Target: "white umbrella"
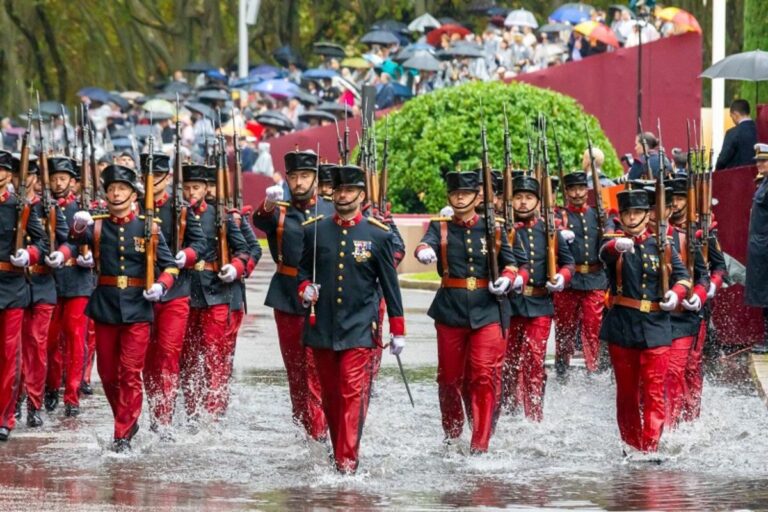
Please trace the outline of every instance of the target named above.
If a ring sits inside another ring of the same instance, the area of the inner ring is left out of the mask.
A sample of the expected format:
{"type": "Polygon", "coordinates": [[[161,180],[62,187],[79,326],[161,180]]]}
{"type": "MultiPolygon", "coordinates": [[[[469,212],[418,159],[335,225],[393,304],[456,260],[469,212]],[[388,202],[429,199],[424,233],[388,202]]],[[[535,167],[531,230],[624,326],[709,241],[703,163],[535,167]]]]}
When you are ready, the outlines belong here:
{"type": "Polygon", "coordinates": [[[414,32],[419,32],[424,33],[430,28],[439,28],[442,24],[429,13],[425,13],[412,21],[407,27],[409,31],[414,32]]]}
{"type": "Polygon", "coordinates": [[[506,27],[519,26],[526,26],[534,29],[538,27],[538,24],[532,12],[524,9],[518,9],[510,12],[505,19],[504,24],[506,27]]]}

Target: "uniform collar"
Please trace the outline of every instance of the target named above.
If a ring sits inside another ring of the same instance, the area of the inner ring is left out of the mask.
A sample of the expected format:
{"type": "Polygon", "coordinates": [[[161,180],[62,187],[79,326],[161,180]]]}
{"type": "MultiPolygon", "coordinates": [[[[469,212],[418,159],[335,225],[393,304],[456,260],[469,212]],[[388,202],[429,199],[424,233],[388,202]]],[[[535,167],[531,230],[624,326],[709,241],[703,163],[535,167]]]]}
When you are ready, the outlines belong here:
{"type": "Polygon", "coordinates": [[[588,207],[586,204],[582,207],[577,207],[573,205],[569,204],[567,207],[568,211],[575,213],[586,213],[588,209],[588,207]]]}
{"type": "Polygon", "coordinates": [[[199,215],[206,211],[207,207],[207,201],[203,200],[201,200],[196,203],[193,207],[194,212],[199,215]]]}
{"type": "Polygon", "coordinates": [[[477,224],[479,220],[480,216],[476,213],[468,220],[464,221],[460,219],[455,216],[452,218],[452,222],[457,225],[461,227],[471,227],[477,224]]]}
{"type": "Polygon", "coordinates": [[[0,203],[7,201],[10,196],[10,194],[8,190],[7,189],[1,194],[0,195],[0,203]]]}
{"type": "Polygon", "coordinates": [[[57,200],[59,206],[62,207],[66,206],[70,204],[76,200],[76,198],[73,192],[69,191],[68,195],[57,200]]]}
{"type": "Polygon", "coordinates": [[[539,219],[537,216],[533,215],[532,217],[526,220],[519,221],[515,223],[515,227],[521,228],[523,227],[532,228],[538,223],[539,219]]]}
{"type": "Polygon", "coordinates": [[[351,227],[356,225],[360,223],[363,217],[362,213],[363,212],[359,211],[354,218],[348,220],[341,218],[336,212],[333,217],[334,221],[338,226],[345,227],[351,227]]]}
{"type": "Polygon", "coordinates": [[[650,231],[648,230],[645,231],[639,235],[635,236],[632,237],[634,242],[637,243],[641,244],[647,240],[652,235],[650,231]]]}
{"type": "Polygon", "coordinates": [[[157,200],[155,200],[154,204],[155,208],[160,208],[165,205],[168,201],[170,197],[166,190],[164,191],[162,196],[157,200]]]}
{"type": "Polygon", "coordinates": [[[117,217],[113,215],[110,215],[109,220],[113,223],[119,225],[124,225],[129,223],[137,217],[134,211],[132,211],[124,217],[117,217]]]}

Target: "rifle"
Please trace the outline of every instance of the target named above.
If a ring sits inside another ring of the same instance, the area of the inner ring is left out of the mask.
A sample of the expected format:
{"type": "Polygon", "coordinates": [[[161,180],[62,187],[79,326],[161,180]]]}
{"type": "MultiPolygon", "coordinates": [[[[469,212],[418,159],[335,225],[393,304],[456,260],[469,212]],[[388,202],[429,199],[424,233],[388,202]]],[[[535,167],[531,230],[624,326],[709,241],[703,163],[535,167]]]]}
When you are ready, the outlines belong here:
{"type": "Polygon", "coordinates": [[[532,143],[531,134],[531,126],[530,121],[526,116],[527,136],[527,158],[528,162],[527,173],[530,177],[533,173],[534,169],[534,159],[532,143]]]}
{"type": "Polygon", "coordinates": [[[378,208],[380,212],[387,212],[388,178],[388,150],[389,142],[388,119],[388,115],[385,118],[385,138],[383,148],[381,172],[379,176],[379,191],[378,208]]]}
{"type": "Polygon", "coordinates": [[[713,151],[710,147],[706,168],[704,166],[702,157],[702,190],[700,199],[701,203],[700,213],[700,225],[702,233],[702,241],[701,245],[702,255],[705,262],[709,262],[709,241],[711,229],[712,205],[712,193],[713,151]]]}
{"type": "Polygon", "coordinates": [[[19,181],[19,185],[17,193],[18,197],[18,209],[15,246],[16,251],[25,247],[25,232],[31,210],[30,204],[27,200],[27,180],[29,169],[29,156],[30,152],[29,143],[29,139],[31,128],[32,110],[28,110],[28,125],[22,137],[22,143],[20,159],[19,181]]]}
{"type": "Polygon", "coordinates": [[[56,238],[57,203],[53,200],[50,188],[50,184],[47,157],[47,151],[45,145],[45,138],[43,134],[42,121],[42,116],[40,104],[39,92],[36,91],[38,112],[37,121],[40,140],[38,159],[40,170],[43,205],[46,217],[46,229],[49,240],[49,246],[50,250],[54,250],[56,238]]]}
{"type": "MultiPolygon", "coordinates": [[[[483,180],[483,215],[485,223],[485,238],[490,281],[494,284],[499,277],[498,256],[496,244],[496,229],[493,185],[491,169],[489,162],[487,136],[484,114],[481,123],[482,170],[483,180]]],[[[501,296],[496,296],[498,303],[500,318],[503,322],[503,312],[502,301],[505,299],[501,296]]]]}
{"type": "Polygon", "coordinates": [[[186,227],[187,205],[183,197],[183,192],[181,168],[182,167],[181,156],[181,139],[180,121],[178,113],[180,107],[179,96],[177,92],[176,97],[176,108],[177,116],[175,124],[174,159],[174,164],[172,172],[171,184],[173,191],[173,212],[175,216],[175,220],[171,223],[170,239],[169,244],[176,255],[182,249],[184,234],[186,227]]]}
{"type": "Polygon", "coordinates": [[[146,289],[148,290],[155,281],[155,264],[157,240],[154,227],[155,210],[154,197],[153,155],[154,151],[154,138],[151,134],[148,139],[148,167],[145,179],[145,202],[144,206],[145,214],[144,227],[145,249],[146,267],[145,271],[146,281],[146,289]]]}
{"type": "Polygon", "coordinates": [[[337,141],[337,147],[339,155],[339,158],[342,164],[346,165],[346,157],[344,148],[344,144],[341,137],[338,124],[338,120],[334,116],[334,121],[336,129],[337,141]]]}
{"type": "MultiPolygon", "coordinates": [[[[638,118],[638,125],[640,128],[640,132],[639,139],[641,144],[644,160],[643,168],[644,167],[643,179],[652,179],[653,175],[649,160],[647,145],[644,135],[645,132],[643,131],[642,122],[640,118],[638,118]]],[[[663,171],[662,167],[662,163],[660,159],[660,172],[663,171]]]]}
{"type": "Polygon", "coordinates": [[[512,199],[514,194],[512,176],[512,169],[513,165],[511,161],[511,141],[506,107],[506,103],[503,104],[504,127],[504,159],[503,182],[503,196],[504,212],[505,230],[509,240],[514,232],[514,209],[512,199]]]}
{"type": "Polygon", "coordinates": [[[343,164],[347,165],[349,157],[349,148],[350,150],[349,141],[349,134],[350,132],[349,127],[348,112],[346,103],[345,102],[344,119],[345,123],[343,145],[343,164]]]}
{"type": "Polygon", "coordinates": [[[70,140],[69,142],[68,126],[66,112],[64,105],[60,104],[61,115],[63,126],[64,152],[67,157],[71,157],[70,140]]]}
{"type": "Polygon", "coordinates": [[[602,185],[600,181],[599,174],[595,166],[594,161],[593,148],[591,138],[589,132],[587,123],[585,121],[585,130],[588,146],[588,152],[590,163],[590,168],[593,184],[593,190],[595,197],[595,207],[598,218],[598,231],[599,241],[602,241],[604,234],[604,228],[607,223],[607,217],[603,203],[602,189],[602,185]]]}
{"type": "Polygon", "coordinates": [[[97,200],[102,197],[102,189],[99,185],[99,174],[97,169],[95,156],[94,129],[90,124],[88,113],[89,113],[89,106],[86,104],[82,104],[83,110],[82,116],[84,125],[86,127],[88,138],[90,165],[92,193],[92,197],[97,200]]]}
{"type": "MultiPolygon", "coordinates": [[[[218,233],[218,255],[219,269],[230,262],[227,231],[227,206],[226,181],[229,179],[226,175],[226,168],[223,164],[226,160],[226,156],[222,159],[220,154],[217,162],[216,185],[216,206],[215,217],[218,233]]],[[[221,129],[221,124],[220,109],[217,110],[219,125],[219,129],[221,129]]],[[[224,148],[220,148],[220,152],[223,152],[224,148]]]]}
{"type": "Polygon", "coordinates": [[[665,175],[661,162],[663,162],[664,152],[662,144],[660,120],[657,120],[657,128],[659,135],[659,147],[660,169],[656,182],[656,188],[655,192],[656,200],[656,231],[657,243],[659,251],[660,285],[660,292],[662,300],[669,290],[670,269],[667,264],[670,249],[667,238],[668,223],[666,217],[666,194],[664,181],[665,175]]]}
{"type": "Polygon", "coordinates": [[[551,180],[549,175],[548,146],[546,131],[546,118],[540,116],[539,120],[541,133],[542,153],[541,172],[542,180],[540,183],[542,188],[544,217],[547,240],[547,276],[550,282],[555,282],[557,271],[557,232],[555,224],[555,216],[554,209],[555,207],[551,180]]]}
{"type": "Polygon", "coordinates": [[[236,126],[234,108],[232,112],[233,128],[234,158],[235,162],[235,166],[233,180],[233,189],[234,205],[236,209],[241,210],[243,207],[243,200],[242,193],[243,185],[242,178],[241,151],[239,145],[239,138],[236,126]]]}
{"type": "MultiPolygon", "coordinates": [[[[313,222],[313,246],[312,277],[312,284],[316,284],[316,273],[317,251],[317,238],[318,224],[317,220],[318,214],[318,187],[315,187],[314,216],[315,222],[313,222]]],[[[309,323],[313,328],[316,324],[316,317],[315,304],[313,303],[310,307],[309,323]]],[[[318,142],[317,149],[316,176],[319,176],[320,155],[319,148],[320,147],[318,142]]]]}
{"type": "Polygon", "coordinates": [[[560,183],[560,187],[562,198],[564,208],[567,204],[565,188],[564,175],[564,165],[562,157],[558,138],[557,137],[557,132],[553,124],[552,128],[553,132],[553,136],[555,147],[558,171],[558,175],[560,183]]]}
{"type": "MultiPolygon", "coordinates": [[[[84,120],[81,118],[80,135],[82,140],[81,151],[81,176],[80,199],[80,208],[90,212],[93,199],[92,193],[91,172],[91,162],[86,158],[85,151],[85,129],[84,120]]],[[[80,254],[85,257],[91,252],[87,243],[82,243],[79,248],[80,254]]],[[[93,151],[91,147],[91,157],[93,157],[93,151]]]]}
{"type": "Polygon", "coordinates": [[[536,147],[534,159],[535,159],[534,174],[534,178],[543,186],[544,171],[542,167],[542,135],[542,124],[544,123],[543,118],[541,113],[539,113],[536,122],[536,129],[538,132],[538,136],[536,140],[536,147]]]}
{"type": "Polygon", "coordinates": [[[379,180],[377,176],[377,148],[375,136],[375,128],[373,123],[370,128],[369,137],[369,170],[366,174],[371,176],[369,177],[370,195],[369,200],[371,205],[375,206],[379,204],[380,200],[379,180]]]}

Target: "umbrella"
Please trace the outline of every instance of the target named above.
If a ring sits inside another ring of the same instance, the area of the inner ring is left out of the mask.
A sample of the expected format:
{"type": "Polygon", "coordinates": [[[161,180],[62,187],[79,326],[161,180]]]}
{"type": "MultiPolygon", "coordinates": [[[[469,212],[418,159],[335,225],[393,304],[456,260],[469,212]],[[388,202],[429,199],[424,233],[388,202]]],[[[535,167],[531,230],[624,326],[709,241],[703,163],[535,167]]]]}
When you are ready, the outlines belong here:
{"type": "Polygon", "coordinates": [[[429,32],[426,36],[426,42],[435,47],[439,47],[442,39],[443,35],[447,35],[449,38],[456,34],[463,38],[471,33],[471,31],[461,25],[455,24],[445,24],[438,28],[429,32]]]}
{"type": "Polygon", "coordinates": [[[563,23],[549,23],[538,28],[538,33],[557,33],[565,31],[572,31],[573,27],[571,25],[563,23]]]}
{"type": "Polygon", "coordinates": [[[490,9],[496,7],[496,0],[474,0],[470,5],[468,9],[470,12],[481,13],[486,13],[490,9]]]}
{"type": "Polygon", "coordinates": [[[434,54],[435,49],[433,46],[426,43],[413,43],[400,49],[391,59],[397,62],[403,62],[407,60],[413,56],[418,52],[427,51],[434,54]]]}
{"type": "Polygon", "coordinates": [[[335,115],[329,112],[318,110],[311,110],[303,113],[298,116],[299,120],[306,123],[313,119],[323,121],[335,122],[337,118],[335,115]]]}
{"type": "Polygon", "coordinates": [[[171,81],[163,88],[163,92],[170,93],[178,93],[181,95],[189,95],[192,91],[192,87],[188,83],[184,82],[176,81],[171,81]]]}
{"type": "Polygon", "coordinates": [[[313,44],[313,52],[316,54],[322,55],[329,58],[338,58],[342,59],[346,57],[345,51],[341,45],[335,43],[329,42],[317,42],[313,44]]]}
{"type": "Polygon", "coordinates": [[[447,49],[440,52],[440,55],[445,57],[452,58],[456,57],[459,58],[482,58],[485,56],[483,49],[472,43],[461,43],[453,45],[447,49]]]}
{"type": "Polygon", "coordinates": [[[197,99],[207,101],[226,101],[230,99],[229,95],[226,91],[219,89],[209,89],[201,91],[197,94],[197,99]]]}
{"type": "Polygon", "coordinates": [[[399,44],[400,40],[391,32],[386,30],[375,30],[364,35],[360,40],[361,43],[371,45],[375,44],[385,46],[396,44],[399,44]]]}
{"type": "Polygon", "coordinates": [[[303,65],[303,60],[290,45],[286,45],[279,48],[272,53],[273,58],[280,64],[285,67],[287,67],[292,64],[302,67],[303,65]]]}
{"type": "Polygon", "coordinates": [[[78,91],[77,95],[81,97],[88,97],[92,101],[103,103],[108,103],[115,101],[111,94],[107,91],[103,89],[96,87],[87,87],[78,91]]]}
{"type": "Polygon", "coordinates": [[[441,24],[438,20],[428,13],[425,13],[413,20],[407,27],[409,31],[414,32],[419,32],[424,33],[430,28],[439,28],[441,24]]]}
{"type": "Polygon", "coordinates": [[[690,13],[676,7],[667,7],[657,12],[656,17],[659,19],[673,23],[679,32],[691,32],[702,33],[702,30],[696,18],[690,13]]]}
{"type": "Polygon", "coordinates": [[[332,79],[333,86],[339,89],[348,91],[352,93],[356,100],[360,101],[362,99],[360,91],[356,85],[351,81],[347,79],[340,76],[337,76],[332,79]]]}
{"type": "Polygon", "coordinates": [[[294,97],[299,100],[302,104],[309,105],[315,105],[319,104],[321,100],[316,96],[301,88],[297,87],[294,97]]]}
{"type": "Polygon", "coordinates": [[[374,23],[370,28],[375,31],[381,30],[382,31],[387,31],[395,33],[402,33],[407,34],[409,30],[408,26],[403,23],[402,22],[390,19],[380,20],[374,23]]]}
{"type": "Polygon", "coordinates": [[[298,87],[296,84],[286,79],[273,79],[260,82],[251,88],[252,91],[279,97],[294,97],[298,87]]]}
{"type": "Polygon", "coordinates": [[[524,27],[526,26],[534,29],[538,27],[538,23],[533,15],[530,11],[523,9],[518,9],[510,12],[504,20],[504,25],[508,27],[517,26],[524,27]]]}
{"type": "Polygon", "coordinates": [[[281,78],[285,75],[282,70],[276,67],[264,64],[262,64],[249,70],[248,77],[252,79],[266,80],[268,79],[281,78]]]}
{"type": "Polygon", "coordinates": [[[549,19],[556,22],[567,22],[575,25],[583,21],[590,20],[595,8],[582,3],[566,3],[549,15],[549,19]]]}
{"type": "MultiPolygon", "coordinates": [[[[40,103],[40,109],[39,111],[42,116],[46,118],[49,117],[60,117],[62,114],[62,106],[65,111],[65,115],[69,115],[68,111],[65,106],[61,103],[54,101],[44,101],[40,103]]],[[[33,114],[37,115],[38,113],[36,109],[33,109],[33,114]]]]}
{"type": "Polygon", "coordinates": [[[189,63],[182,67],[182,71],[190,72],[195,73],[205,73],[206,71],[219,69],[217,67],[207,62],[198,61],[194,61],[189,63]]]}
{"type": "Polygon", "coordinates": [[[347,115],[351,115],[351,113],[348,106],[344,104],[340,103],[330,102],[324,102],[316,107],[316,110],[327,112],[336,115],[337,118],[343,117],[346,111],[347,115]]]}
{"type": "Polygon", "coordinates": [[[407,99],[413,97],[413,93],[411,89],[405,85],[398,83],[394,82],[391,84],[394,90],[394,96],[407,99]]]}
{"type": "Polygon", "coordinates": [[[440,62],[431,52],[425,51],[420,51],[416,53],[402,64],[404,68],[408,68],[423,71],[440,71],[440,62]]]}
{"type": "Polygon", "coordinates": [[[116,91],[114,91],[109,93],[109,102],[116,104],[121,110],[125,110],[130,108],[130,102],[118,94],[120,93],[116,91]]]}
{"type": "Polygon", "coordinates": [[[507,16],[511,9],[498,6],[488,8],[485,12],[486,15],[492,18],[499,17],[503,18],[507,16]]]}
{"type": "MultiPolygon", "coordinates": [[[[768,52],[755,50],[731,55],[719,61],[704,71],[699,77],[714,79],[718,78],[749,81],[759,82],[768,80],[768,52]]],[[[756,82],[756,89],[755,106],[757,103],[758,85],[756,82]]]]}
{"type": "Polygon", "coordinates": [[[127,137],[129,138],[133,136],[139,139],[145,139],[152,135],[156,135],[153,125],[145,124],[138,124],[131,127],[116,130],[111,136],[114,138],[127,137]]]}
{"type": "Polygon", "coordinates": [[[302,73],[302,78],[305,79],[311,80],[330,79],[336,76],[338,76],[338,72],[332,69],[326,69],[316,68],[307,70],[302,73]]]}
{"type": "Polygon", "coordinates": [[[577,24],[573,30],[587,37],[601,42],[608,45],[618,48],[619,44],[615,33],[606,25],[590,20],[577,24]]]}
{"type": "Polygon", "coordinates": [[[164,115],[170,117],[174,116],[176,113],[175,105],[168,101],[163,99],[159,99],[155,98],[146,102],[142,107],[146,112],[153,114],[164,115]]]}
{"type": "Polygon", "coordinates": [[[211,119],[215,119],[215,112],[212,108],[208,106],[203,103],[194,101],[189,101],[183,105],[189,110],[200,114],[207,118],[211,119]]]}
{"type": "Polygon", "coordinates": [[[453,18],[449,17],[442,17],[437,19],[440,22],[441,26],[444,25],[463,25],[453,18]]]}
{"type": "Polygon", "coordinates": [[[123,98],[129,101],[133,101],[145,95],[141,92],[137,91],[122,91],[119,95],[123,98]]]}
{"type": "Polygon", "coordinates": [[[255,119],[259,124],[272,127],[277,129],[287,131],[294,129],[294,124],[285,115],[278,111],[272,110],[260,114],[255,117],[255,119]]]}
{"type": "Polygon", "coordinates": [[[352,57],[343,59],[340,64],[342,67],[346,67],[356,69],[367,69],[371,67],[371,63],[361,57],[352,57]]]}

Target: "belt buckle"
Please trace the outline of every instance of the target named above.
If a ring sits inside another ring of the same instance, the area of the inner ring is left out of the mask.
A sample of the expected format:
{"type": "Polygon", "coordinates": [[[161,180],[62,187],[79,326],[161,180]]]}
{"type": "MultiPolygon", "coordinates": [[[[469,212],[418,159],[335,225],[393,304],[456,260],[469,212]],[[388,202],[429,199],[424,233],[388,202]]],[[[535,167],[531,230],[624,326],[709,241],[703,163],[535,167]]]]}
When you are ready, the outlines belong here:
{"type": "Polygon", "coordinates": [[[578,266],[578,272],[584,274],[586,274],[590,272],[589,264],[583,264],[578,266]]]}
{"type": "Polygon", "coordinates": [[[651,301],[647,300],[641,300],[640,303],[640,311],[645,313],[649,313],[651,310],[651,301]]]}
{"type": "Polygon", "coordinates": [[[477,281],[476,277],[470,277],[466,279],[466,286],[467,290],[472,291],[476,290],[477,288],[477,281]]]}
{"type": "Polygon", "coordinates": [[[533,295],[534,287],[530,285],[526,285],[528,286],[525,286],[523,293],[524,296],[531,296],[533,295]]]}
{"type": "Polygon", "coordinates": [[[203,271],[205,267],[205,260],[200,259],[202,260],[197,261],[194,266],[194,270],[199,271],[203,271]]]}
{"type": "Polygon", "coordinates": [[[128,277],[123,275],[119,275],[121,276],[117,276],[116,287],[119,289],[123,289],[127,288],[128,284],[128,277]]]}

